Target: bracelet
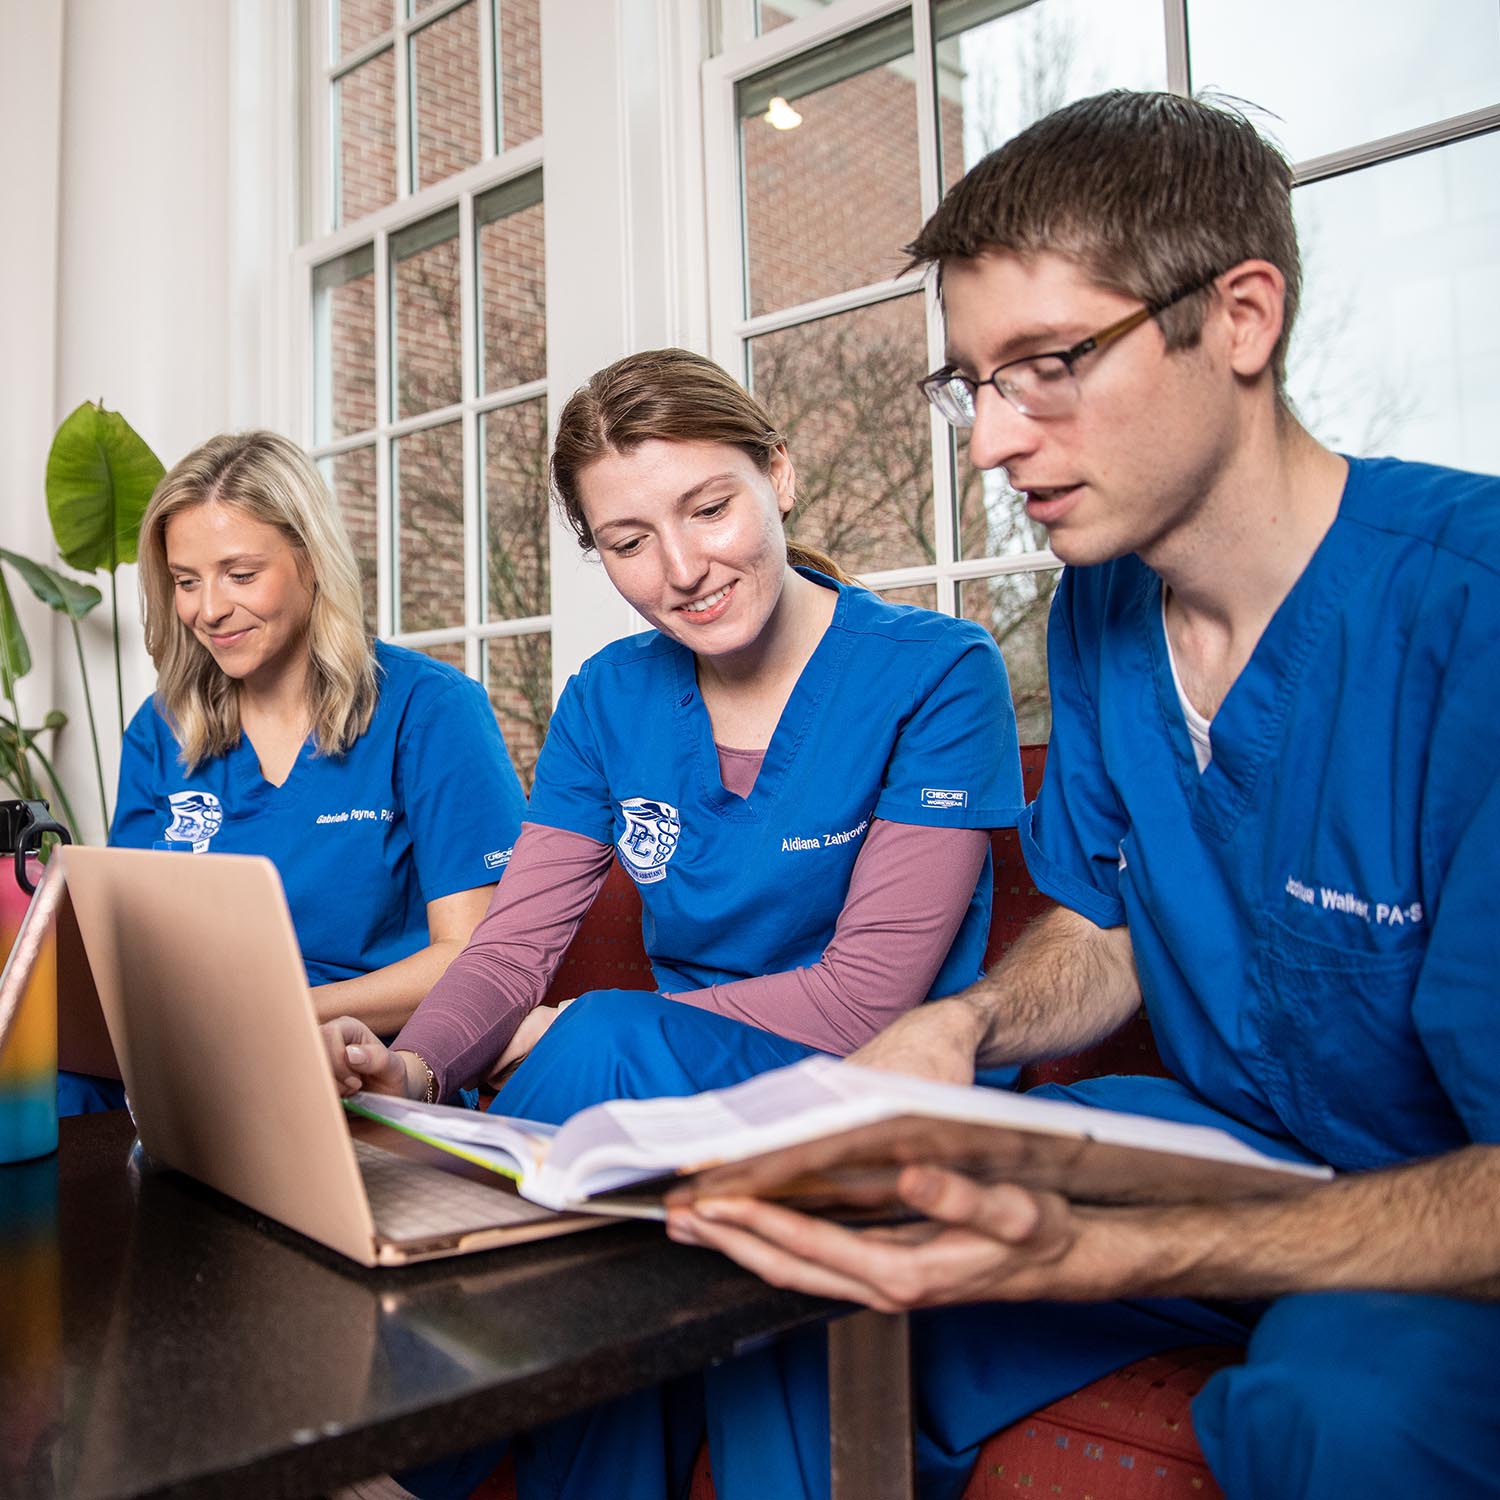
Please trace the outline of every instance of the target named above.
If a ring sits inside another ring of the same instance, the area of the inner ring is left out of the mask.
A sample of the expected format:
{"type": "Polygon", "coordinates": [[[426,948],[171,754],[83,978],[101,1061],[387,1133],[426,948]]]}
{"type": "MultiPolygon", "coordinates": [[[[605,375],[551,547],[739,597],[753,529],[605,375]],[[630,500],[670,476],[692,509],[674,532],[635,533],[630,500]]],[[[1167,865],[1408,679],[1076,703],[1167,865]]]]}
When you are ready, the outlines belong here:
{"type": "Polygon", "coordinates": [[[421,1054],[412,1051],[410,1055],[416,1058],[426,1074],[426,1083],[420,1103],[433,1104],[437,1102],[437,1081],[435,1073],[431,1066],[421,1054]]]}

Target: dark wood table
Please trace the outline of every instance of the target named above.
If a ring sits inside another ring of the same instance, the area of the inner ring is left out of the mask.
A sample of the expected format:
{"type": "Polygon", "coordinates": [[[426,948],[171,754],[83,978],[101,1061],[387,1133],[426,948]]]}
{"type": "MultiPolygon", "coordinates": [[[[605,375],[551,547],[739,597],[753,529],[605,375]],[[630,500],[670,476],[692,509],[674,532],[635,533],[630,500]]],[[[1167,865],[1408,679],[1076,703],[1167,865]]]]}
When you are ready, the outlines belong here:
{"type": "MultiPolygon", "coordinates": [[[[189,1180],[142,1161],[124,1113],[63,1121],[60,1153],[36,1163],[0,1168],[0,1498],[110,1500],[154,1496],[310,1496],[369,1474],[431,1460],[722,1360],[843,1309],[769,1287],[716,1255],[671,1244],[656,1226],[633,1224],[416,1267],[369,1272],[189,1180]]],[[[835,1483],[840,1494],[910,1493],[909,1418],[901,1322],[863,1313],[832,1324],[835,1483]]]]}

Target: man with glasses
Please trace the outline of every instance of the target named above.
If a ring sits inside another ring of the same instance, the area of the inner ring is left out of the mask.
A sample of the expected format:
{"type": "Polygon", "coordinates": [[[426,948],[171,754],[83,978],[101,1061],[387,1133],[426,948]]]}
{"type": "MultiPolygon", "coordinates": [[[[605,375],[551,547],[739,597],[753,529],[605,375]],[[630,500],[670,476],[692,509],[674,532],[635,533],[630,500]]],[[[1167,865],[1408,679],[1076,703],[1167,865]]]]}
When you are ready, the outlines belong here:
{"type": "MultiPolygon", "coordinates": [[[[1175,1346],[1244,1345],[1245,1361],[1215,1374],[1194,1404],[1195,1429],[1216,1477],[1236,1497],[1500,1494],[1500,1411],[1488,1372],[1500,1328],[1500,926],[1491,907],[1500,841],[1500,480],[1390,460],[1343,458],[1309,436],[1284,395],[1285,355],[1301,284],[1287,165],[1240,116],[1172,95],[1111,93],[1060,109],[987,158],[952,190],[911,250],[939,274],[950,362],[922,383],[934,406],[967,434],[971,462],[1005,475],[1066,564],[1048,627],[1053,729],[1045,786],[1020,826],[1032,878],[1058,903],[973,991],[914,1010],[854,1056],[867,1064],[968,1082],[979,1068],[1069,1053],[1110,1033],[1145,1001],[1170,1079],[1106,1078],[1051,1092],[1077,1101],[1222,1128],[1274,1155],[1336,1167],[1335,1183],[1291,1199],[1207,1207],[1102,1209],[932,1168],[907,1169],[901,1192],[930,1221],[912,1231],[856,1233],[753,1201],[719,1201],[674,1216],[675,1236],[718,1247],[777,1282],[886,1309],[988,1303],[925,1314],[915,1325],[924,1495],[957,1495],[984,1436],[1130,1360],[1175,1346]]],[[[794,1345],[741,1365],[743,1442],[730,1430],[713,1459],[722,1496],[747,1492],[752,1465],[788,1481],[821,1410],[816,1358],[794,1345]]]]}

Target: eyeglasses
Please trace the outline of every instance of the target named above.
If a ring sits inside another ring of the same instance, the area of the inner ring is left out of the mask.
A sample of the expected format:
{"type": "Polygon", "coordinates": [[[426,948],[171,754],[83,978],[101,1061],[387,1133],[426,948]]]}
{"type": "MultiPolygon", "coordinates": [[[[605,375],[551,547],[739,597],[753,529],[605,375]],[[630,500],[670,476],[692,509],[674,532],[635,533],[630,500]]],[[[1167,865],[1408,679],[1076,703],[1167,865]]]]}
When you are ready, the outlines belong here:
{"type": "Polygon", "coordinates": [[[918,384],[935,409],[954,427],[966,429],[974,424],[978,389],[987,384],[1023,415],[1042,420],[1066,416],[1076,408],[1080,394],[1075,366],[1079,359],[1118,339],[1165,310],[1213,284],[1217,275],[1195,281],[1159,301],[1141,308],[1065,350],[1026,356],[1001,364],[983,380],[976,380],[948,365],[928,375],[918,384]]]}

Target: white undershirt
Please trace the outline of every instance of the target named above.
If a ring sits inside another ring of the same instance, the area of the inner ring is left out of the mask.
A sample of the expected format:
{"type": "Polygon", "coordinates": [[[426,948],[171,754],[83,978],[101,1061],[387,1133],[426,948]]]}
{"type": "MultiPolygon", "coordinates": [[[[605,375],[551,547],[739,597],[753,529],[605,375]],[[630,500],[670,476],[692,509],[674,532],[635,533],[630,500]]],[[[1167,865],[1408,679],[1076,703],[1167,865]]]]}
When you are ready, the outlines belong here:
{"type": "Polygon", "coordinates": [[[1210,735],[1211,721],[1197,710],[1186,695],[1178,671],[1167,626],[1166,609],[1166,589],[1162,589],[1162,627],[1173,683],[1191,741],[1198,769],[1201,774],[1211,762],[1212,752],[1210,735]]]}

